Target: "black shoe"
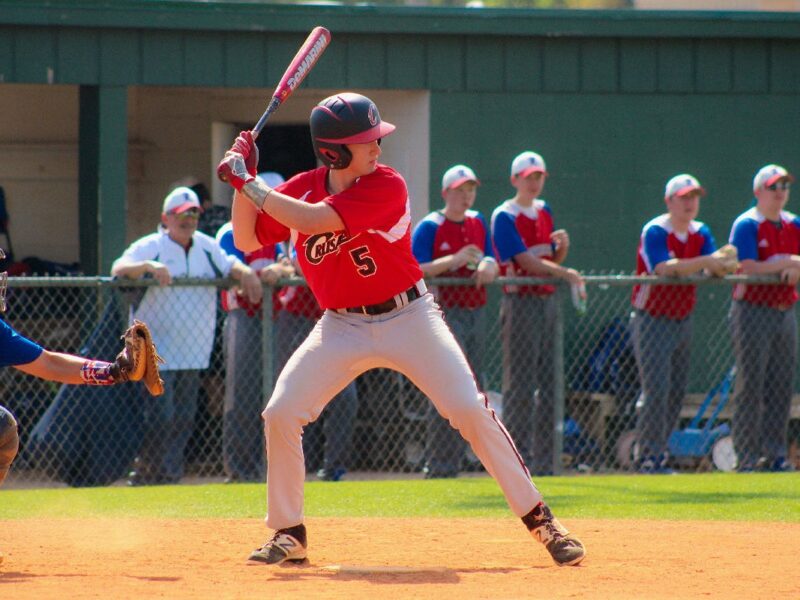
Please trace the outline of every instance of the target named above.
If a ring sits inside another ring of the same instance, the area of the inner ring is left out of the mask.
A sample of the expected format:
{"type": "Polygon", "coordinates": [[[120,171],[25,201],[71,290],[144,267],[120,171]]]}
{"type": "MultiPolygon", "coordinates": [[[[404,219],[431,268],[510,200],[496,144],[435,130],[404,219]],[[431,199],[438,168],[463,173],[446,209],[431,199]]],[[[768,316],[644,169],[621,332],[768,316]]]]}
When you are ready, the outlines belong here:
{"type": "Polygon", "coordinates": [[[793,464],[788,460],[784,457],[778,457],[766,465],[764,470],[771,472],[794,472],[795,468],[793,464]]]}
{"type": "Polygon", "coordinates": [[[145,476],[136,471],[131,471],[128,476],[127,485],[133,487],[159,485],[167,485],[179,483],[179,479],[166,476],[145,476]]]}
{"type": "Polygon", "coordinates": [[[557,565],[562,566],[570,566],[579,564],[584,558],[586,553],[585,548],[580,540],[569,532],[555,517],[550,509],[544,502],[540,502],[532,511],[522,518],[523,522],[528,528],[534,538],[543,543],[557,565]]]}
{"type": "Polygon", "coordinates": [[[426,465],[423,469],[424,479],[446,479],[457,478],[459,473],[457,469],[448,469],[436,468],[426,465]]]}
{"type": "Polygon", "coordinates": [[[319,480],[326,481],[338,482],[343,478],[346,473],[346,469],[339,467],[334,469],[330,469],[322,468],[317,471],[317,476],[319,480]]]}
{"type": "Polygon", "coordinates": [[[247,483],[252,483],[263,482],[263,478],[260,476],[234,474],[226,477],[223,482],[224,484],[247,483]]]}

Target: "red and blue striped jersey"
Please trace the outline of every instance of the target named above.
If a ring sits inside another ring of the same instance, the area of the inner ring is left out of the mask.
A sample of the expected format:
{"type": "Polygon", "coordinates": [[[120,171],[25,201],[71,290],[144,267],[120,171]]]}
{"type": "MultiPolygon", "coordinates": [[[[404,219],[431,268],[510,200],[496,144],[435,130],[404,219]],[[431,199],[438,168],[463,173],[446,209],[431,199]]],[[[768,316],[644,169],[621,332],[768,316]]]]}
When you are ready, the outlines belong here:
{"type": "MultiPolygon", "coordinates": [[[[668,214],[663,214],[647,223],[641,233],[637,254],[636,275],[653,275],[657,265],[674,258],[687,259],[710,254],[716,250],[715,241],[708,227],[702,222],[693,219],[686,234],[680,234],[674,231],[668,214]]],[[[668,285],[636,284],[632,290],[631,301],[633,306],[654,316],[665,317],[672,319],[685,319],[692,311],[696,302],[696,285],[668,285]]]]}
{"type": "MultiPolygon", "coordinates": [[[[504,276],[530,276],[549,277],[545,272],[538,273],[525,271],[515,262],[514,257],[523,252],[528,252],[539,258],[553,260],[554,248],[550,236],[554,229],[554,222],[552,212],[545,200],[535,199],[531,207],[522,207],[511,198],[496,208],[492,214],[491,229],[495,253],[500,265],[500,273],[504,276]]],[[[556,290],[553,285],[539,285],[537,286],[505,286],[504,291],[508,293],[517,293],[521,295],[550,295],[556,290]]]]}
{"type": "MultiPolygon", "coordinates": [[[[416,225],[412,234],[412,252],[419,263],[428,263],[442,257],[451,255],[468,245],[473,244],[479,247],[486,257],[494,258],[490,232],[483,215],[476,210],[468,210],[463,221],[457,222],[447,219],[441,210],[432,212],[416,225]]],[[[486,305],[487,293],[485,287],[478,288],[473,286],[441,286],[436,290],[438,303],[443,307],[456,307],[475,308],[486,305]]],[[[448,277],[471,278],[475,272],[465,265],[456,270],[442,275],[448,277]]]]}
{"type": "MultiPolygon", "coordinates": [[[[752,260],[766,262],[782,259],[790,255],[800,254],[800,218],[789,211],[780,211],[780,222],[771,222],[754,207],[739,216],[734,222],[730,236],[730,242],[737,247],[739,260],[752,260]]],[[[734,288],[733,295],[735,299],[782,309],[789,309],[799,299],[796,287],[789,285],[755,285],[737,284],[734,288]]]]}

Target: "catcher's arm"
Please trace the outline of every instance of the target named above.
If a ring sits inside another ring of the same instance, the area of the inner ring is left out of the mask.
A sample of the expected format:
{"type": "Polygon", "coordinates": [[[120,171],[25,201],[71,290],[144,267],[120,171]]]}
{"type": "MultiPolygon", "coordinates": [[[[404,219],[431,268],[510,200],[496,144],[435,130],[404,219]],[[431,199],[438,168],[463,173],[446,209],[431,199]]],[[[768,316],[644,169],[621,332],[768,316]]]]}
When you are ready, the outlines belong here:
{"type": "Polygon", "coordinates": [[[163,383],[159,375],[158,363],[163,361],[157,353],[149,331],[144,323],[136,321],[121,337],[125,342],[125,347],[112,363],[44,349],[36,359],[26,364],[14,365],[18,370],[42,379],[67,384],[108,385],[144,379],[146,386],[152,395],[163,394],[163,383]]]}
{"type": "Polygon", "coordinates": [[[101,361],[97,361],[78,356],[51,351],[45,349],[36,360],[29,363],[14,366],[19,370],[41,379],[68,384],[91,384],[98,385],[111,384],[115,382],[111,376],[110,371],[112,363],[101,361]]]}

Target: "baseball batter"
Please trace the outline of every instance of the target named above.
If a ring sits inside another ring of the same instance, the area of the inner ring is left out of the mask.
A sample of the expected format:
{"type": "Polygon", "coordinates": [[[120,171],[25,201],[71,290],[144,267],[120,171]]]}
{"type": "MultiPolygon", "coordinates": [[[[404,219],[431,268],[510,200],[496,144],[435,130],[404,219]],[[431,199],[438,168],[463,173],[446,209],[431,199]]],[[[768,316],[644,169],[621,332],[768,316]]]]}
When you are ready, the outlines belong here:
{"type": "Polygon", "coordinates": [[[285,365],[263,414],[268,458],[268,526],[276,530],[269,540],[249,556],[251,560],[274,564],[307,559],[307,540],[303,508],[304,464],[301,439],[304,426],[316,418],[328,402],[354,378],[368,369],[383,367],[399,371],[419,387],[469,443],[490,474],[497,480],[510,506],[559,565],[577,565],[586,555],[582,543],[561,525],[543,501],[506,430],[480,393],[464,356],[422,280],[422,271],[411,253],[409,200],[405,181],[395,170],[379,163],[381,140],[396,128],[381,119],[376,105],[366,96],[345,92],[324,99],[311,111],[310,126],[314,151],[325,166],[297,175],[274,190],[256,180],[257,150],[251,132],[242,132],[218,167],[218,174],[236,189],[232,217],[236,246],[246,252],[290,236],[297,248],[300,267],[325,314],[285,365]]]}

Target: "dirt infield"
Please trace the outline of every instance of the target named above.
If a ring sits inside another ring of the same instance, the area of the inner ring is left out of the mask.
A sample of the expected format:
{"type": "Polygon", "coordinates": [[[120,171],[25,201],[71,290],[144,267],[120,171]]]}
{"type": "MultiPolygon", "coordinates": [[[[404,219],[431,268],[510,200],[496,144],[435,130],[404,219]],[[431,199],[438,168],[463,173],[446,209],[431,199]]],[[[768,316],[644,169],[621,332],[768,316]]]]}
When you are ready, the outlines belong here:
{"type": "Polygon", "coordinates": [[[0,597],[16,599],[81,598],[350,598],[368,596],[382,598],[534,598],[726,598],[799,598],[800,589],[795,552],[800,534],[800,524],[760,523],[575,520],[566,522],[586,543],[589,554],[581,567],[555,567],[542,547],[532,541],[518,520],[512,519],[309,519],[310,565],[302,567],[272,567],[246,564],[247,553],[268,535],[264,524],[251,520],[19,520],[0,522],[0,549],[6,554],[0,568],[0,597]]]}

